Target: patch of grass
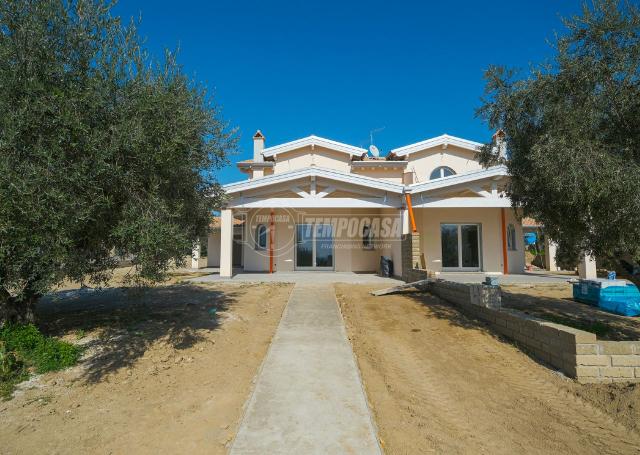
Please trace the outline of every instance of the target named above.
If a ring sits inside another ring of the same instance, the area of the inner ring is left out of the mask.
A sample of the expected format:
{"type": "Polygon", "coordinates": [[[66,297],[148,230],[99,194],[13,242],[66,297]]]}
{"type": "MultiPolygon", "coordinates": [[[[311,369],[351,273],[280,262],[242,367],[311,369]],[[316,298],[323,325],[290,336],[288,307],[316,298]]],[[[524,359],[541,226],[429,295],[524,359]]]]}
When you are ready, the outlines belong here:
{"type": "Polygon", "coordinates": [[[612,329],[608,324],[598,321],[583,321],[566,318],[554,315],[545,314],[541,316],[544,320],[564,325],[596,334],[598,336],[604,336],[610,333],[612,329]]]}
{"type": "Polygon", "coordinates": [[[60,340],[43,335],[34,325],[20,325],[8,324],[0,328],[0,396],[7,398],[11,394],[16,384],[28,378],[30,372],[42,373],[59,370],[76,364],[81,354],[81,348],[60,340]]]}

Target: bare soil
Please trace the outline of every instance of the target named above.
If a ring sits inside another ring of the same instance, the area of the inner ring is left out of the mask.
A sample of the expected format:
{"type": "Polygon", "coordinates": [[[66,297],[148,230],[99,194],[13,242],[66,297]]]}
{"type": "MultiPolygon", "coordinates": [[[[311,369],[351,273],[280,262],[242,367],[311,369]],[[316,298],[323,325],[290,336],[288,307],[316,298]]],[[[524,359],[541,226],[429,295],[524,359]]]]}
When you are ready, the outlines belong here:
{"type": "Polygon", "coordinates": [[[614,314],[604,311],[596,307],[572,300],[572,287],[570,283],[559,283],[544,285],[539,284],[533,285],[502,285],[503,291],[517,295],[521,297],[520,301],[516,304],[505,304],[505,306],[519,310],[531,315],[596,333],[598,339],[607,340],[640,340],[640,317],[627,317],[614,314]]]}
{"type": "MultiPolygon", "coordinates": [[[[254,285],[223,284],[209,285],[175,284],[144,290],[129,288],[110,288],[99,292],[91,289],[60,291],[42,301],[38,311],[49,332],[86,347],[85,356],[79,365],[65,371],[38,376],[21,386],[12,400],[0,403],[0,454],[42,453],[86,454],[165,453],[225,453],[238,425],[254,379],[265,355],[291,290],[291,285],[269,284],[254,285]]],[[[179,281],[186,276],[177,276],[172,281],[179,281]]]]}
{"type": "Polygon", "coordinates": [[[449,305],[426,293],[412,293],[375,297],[368,294],[375,286],[336,285],[336,291],[384,449],[387,454],[446,453],[551,453],[610,454],[639,453],[640,439],[637,426],[640,403],[638,389],[632,386],[606,387],[578,384],[541,365],[507,342],[492,334],[482,323],[467,318],[449,305]]]}

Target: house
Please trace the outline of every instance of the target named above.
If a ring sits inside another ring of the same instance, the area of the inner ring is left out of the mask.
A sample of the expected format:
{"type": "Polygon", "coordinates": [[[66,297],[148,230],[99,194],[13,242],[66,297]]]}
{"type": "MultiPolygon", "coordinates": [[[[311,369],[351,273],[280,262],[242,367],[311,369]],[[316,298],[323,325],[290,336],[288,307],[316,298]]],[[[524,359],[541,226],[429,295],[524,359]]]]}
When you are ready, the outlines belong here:
{"type": "Polygon", "coordinates": [[[392,150],[384,157],[371,157],[365,149],[312,135],[301,139],[265,148],[265,137],[259,130],[253,138],[254,144],[253,159],[236,163],[248,179],[225,185],[228,200],[220,212],[220,229],[210,234],[208,265],[219,266],[221,276],[231,276],[234,267],[249,272],[267,272],[300,270],[374,272],[379,269],[381,255],[392,259],[396,276],[403,276],[412,268],[423,268],[436,274],[451,271],[479,271],[498,274],[522,273],[525,261],[522,227],[503,192],[509,179],[505,166],[482,168],[475,153],[482,144],[446,134],[392,150]]]}

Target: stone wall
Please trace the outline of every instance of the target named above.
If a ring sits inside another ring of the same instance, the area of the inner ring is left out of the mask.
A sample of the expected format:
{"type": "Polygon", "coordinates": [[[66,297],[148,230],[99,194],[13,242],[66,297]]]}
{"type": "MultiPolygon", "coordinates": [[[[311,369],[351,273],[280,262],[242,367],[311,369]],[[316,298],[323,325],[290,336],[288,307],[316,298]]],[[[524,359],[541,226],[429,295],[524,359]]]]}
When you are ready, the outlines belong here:
{"type": "Polygon", "coordinates": [[[626,382],[640,382],[640,341],[598,341],[595,334],[533,317],[516,310],[501,308],[501,293],[498,287],[479,285],[469,285],[438,280],[429,284],[428,291],[453,304],[463,312],[487,323],[492,330],[516,342],[519,347],[541,360],[583,383],[626,382]]]}
{"type": "Polygon", "coordinates": [[[401,242],[402,270],[402,277],[403,281],[408,282],[417,281],[426,278],[426,270],[420,270],[420,235],[417,231],[413,233],[402,235],[401,242]],[[421,278],[422,274],[425,274],[423,278],[421,278]]]}

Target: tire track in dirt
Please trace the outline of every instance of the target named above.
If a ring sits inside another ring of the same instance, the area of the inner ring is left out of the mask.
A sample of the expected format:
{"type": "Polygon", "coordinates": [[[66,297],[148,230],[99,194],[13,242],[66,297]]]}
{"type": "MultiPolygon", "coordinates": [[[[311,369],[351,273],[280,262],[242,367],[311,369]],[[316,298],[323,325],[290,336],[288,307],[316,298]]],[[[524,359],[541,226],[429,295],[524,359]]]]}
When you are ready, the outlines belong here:
{"type": "Polygon", "coordinates": [[[489,332],[482,326],[463,316],[453,308],[423,294],[371,297],[367,292],[372,288],[336,285],[336,289],[368,394],[387,453],[421,453],[425,452],[474,453],[639,453],[640,435],[630,431],[599,410],[570,392],[573,382],[561,378],[489,332]]]}

